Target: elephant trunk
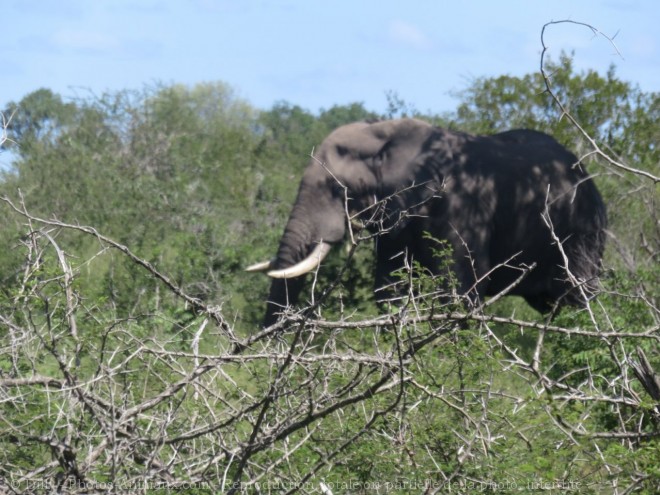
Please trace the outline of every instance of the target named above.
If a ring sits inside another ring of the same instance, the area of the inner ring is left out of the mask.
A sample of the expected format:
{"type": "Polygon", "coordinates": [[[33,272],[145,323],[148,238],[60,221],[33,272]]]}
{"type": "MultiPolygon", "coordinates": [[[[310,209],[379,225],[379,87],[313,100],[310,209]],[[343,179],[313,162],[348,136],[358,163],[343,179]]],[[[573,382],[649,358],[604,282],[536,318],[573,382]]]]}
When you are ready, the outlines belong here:
{"type": "Polygon", "coordinates": [[[262,327],[266,328],[276,323],[278,319],[278,314],[282,312],[287,306],[297,301],[304,283],[304,276],[292,279],[273,279],[271,285],[262,327]]]}
{"type": "Polygon", "coordinates": [[[276,322],[278,313],[288,306],[296,303],[304,282],[304,274],[315,270],[330,250],[331,245],[342,240],[345,232],[345,224],[343,202],[339,201],[303,184],[283,234],[276,257],[268,263],[253,265],[263,270],[267,270],[267,274],[273,278],[270,291],[264,325],[268,326],[276,322]]]}

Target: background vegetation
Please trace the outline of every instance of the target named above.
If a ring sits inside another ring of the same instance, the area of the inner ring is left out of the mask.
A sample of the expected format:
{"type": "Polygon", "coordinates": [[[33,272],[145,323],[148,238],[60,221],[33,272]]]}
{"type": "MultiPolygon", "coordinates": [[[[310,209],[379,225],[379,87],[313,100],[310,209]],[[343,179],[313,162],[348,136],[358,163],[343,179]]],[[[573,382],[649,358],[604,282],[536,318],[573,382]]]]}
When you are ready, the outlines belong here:
{"type": "Polygon", "coordinates": [[[457,111],[444,115],[423,115],[393,93],[385,116],[356,103],[313,113],[285,101],[263,111],[238,98],[224,83],[154,87],[71,100],[43,88],[4,108],[5,126],[2,148],[15,158],[0,179],[0,477],[1,489],[16,493],[60,491],[64,493],[184,490],[188,493],[232,492],[373,493],[502,492],[657,493],[660,488],[660,383],[652,368],[660,369],[660,219],[658,215],[660,96],[618,79],[615,71],[576,73],[568,56],[546,66],[549,82],[540,75],[476,79],[461,94],[457,111]],[[359,241],[345,271],[346,253],[336,253],[305,292],[327,320],[293,314],[276,329],[260,329],[269,280],[243,271],[246,265],[273,255],[310,152],[332,129],[349,121],[411,115],[448,127],[484,134],[523,126],[549,132],[583,158],[604,196],[610,220],[602,294],[583,311],[565,311],[551,323],[518,301],[506,298],[467,314],[458,306],[440,306],[436,283],[422,276],[413,282],[424,289],[398,312],[380,315],[371,298],[371,244],[359,241]],[[559,101],[580,126],[563,116],[559,101]]]}

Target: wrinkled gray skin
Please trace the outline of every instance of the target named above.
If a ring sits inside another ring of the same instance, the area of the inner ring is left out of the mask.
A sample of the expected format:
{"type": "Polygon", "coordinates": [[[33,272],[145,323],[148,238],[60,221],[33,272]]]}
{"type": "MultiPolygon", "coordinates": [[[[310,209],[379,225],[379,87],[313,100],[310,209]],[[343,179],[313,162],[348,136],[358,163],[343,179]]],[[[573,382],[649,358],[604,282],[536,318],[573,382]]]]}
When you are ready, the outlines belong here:
{"type": "MultiPolygon", "coordinates": [[[[305,170],[293,208],[271,268],[287,268],[305,258],[320,241],[335,244],[343,240],[347,230],[345,197],[350,213],[366,210],[364,221],[374,214],[368,207],[385,198],[383,227],[390,230],[377,236],[375,288],[387,286],[392,280],[392,272],[402,267],[405,256],[418,262],[432,273],[439,273],[438,259],[433,256],[434,243],[424,238],[423,233],[428,231],[434,238],[448,240],[453,249],[453,269],[458,281],[460,292],[474,299],[496,294],[521,275],[520,269],[500,267],[475,286],[475,281],[497,265],[519,253],[509,264],[515,267],[537,265],[510,294],[521,295],[534,308],[543,313],[564,305],[584,305],[584,300],[567,280],[563,259],[542,216],[547,204],[555,234],[562,241],[571,272],[593,289],[596,285],[604,244],[606,213],[600,194],[574,155],[546,134],[528,130],[516,130],[490,136],[476,136],[444,130],[415,119],[403,119],[371,123],[355,123],[339,127],[324,140],[305,170]]],[[[273,324],[284,307],[297,302],[304,277],[273,279],[264,320],[265,327],[273,324]]]]}

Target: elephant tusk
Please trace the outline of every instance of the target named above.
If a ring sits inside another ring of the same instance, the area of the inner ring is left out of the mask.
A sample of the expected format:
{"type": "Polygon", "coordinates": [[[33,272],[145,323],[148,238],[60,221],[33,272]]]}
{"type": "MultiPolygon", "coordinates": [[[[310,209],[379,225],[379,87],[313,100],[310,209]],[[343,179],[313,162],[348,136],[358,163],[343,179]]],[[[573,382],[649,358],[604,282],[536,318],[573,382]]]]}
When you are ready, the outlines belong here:
{"type": "Polygon", "coordinates": [[[329,252],[331,248],[331,244],[324,242],[320,242],[307,257],[295,265],[283,269],[270,271],[266,274],[272,278],[289,279],[303,275],[317,268],[329,252]]]}
{"type": "Polygon", "coordinates": [[[251,265],[246,268],[245,271],[250,272],[261,272],[270,270],[271,267],[273,263],[273,260],[269,260],[267,261],[259,262],[251,265]]]}

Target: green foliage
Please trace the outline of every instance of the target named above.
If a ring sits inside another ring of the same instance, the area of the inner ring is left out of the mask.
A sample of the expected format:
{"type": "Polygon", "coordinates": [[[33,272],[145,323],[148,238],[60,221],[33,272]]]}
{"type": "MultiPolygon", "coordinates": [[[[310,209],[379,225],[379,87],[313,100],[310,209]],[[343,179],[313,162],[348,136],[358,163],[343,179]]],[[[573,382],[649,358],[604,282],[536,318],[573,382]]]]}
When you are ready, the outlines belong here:
{"type": "MultiPolygon", "coordinates": [[[[3,393],[0,431],[1,477],[42,469],[61,474],[67,469],[65,454],[84,458],[109,443],[132,456],[96,458],[91,477],[97,481],[156,477],[172,459],[169,475],[184,481],[190,475],[179,460],[194,451],[194,464],[220,487],[220,480],[303,482],[307,492],[316,491],[321,477],[338,493],[408,493],[434,489],[481,493],[557,491],[600,493],[616,486],[640,493],[655,493],[660,483],[657,403],[629,368],[640,349],[659,370],[657,332],[659,299],[657,185],[591,154],[590,144],[558,111],[539,74],[478,79],[460,94],[462,104],[450,116],[423,115],[393,92],[388,95],[388,116],[408,115],[474,132],[495,132],[521,126],[547,131],[576,152],[594,176],[609,208],[610,227],[601,294],[583,311],[565,310],[549,323],[519,300],[503,299],[478,318],[451,320],[447,315],[466,310],[450,298],[453,274],[402,273],[402,282],[414,284],[416,296],[384,314],[373,301],[373,252],[369,240],[358,244],[347,266],[345,250],[330,254],[316,281],[309,281],[303,295],[315,290],[315,300],[336,283],[336,289],[323,300],[321,315],[343,322],[330,329],[295,322],[272,334],[257,334],[268,288],[267,278],[242,272],[247,264],[273,255],[310,153],[332,129],[351,121],[381,117],[358,103],[313,113],[284,101],[260,112],[223,84],[159,86],[66,102],[48,89],[37,90],[2,111],[12,117],[4,147],[17,157],[0,182],[0,196],[8,196],[20,212],[0,202],[0,383],[3,393]],[[235,334],[230,336],[209,312],[199,312],[122,250],[111,248],[98,238],[33,217],[95,227],[165,274],[181,291],[210,308],[217,306],[235,334]],[[126,428],[109,434],[114,423],[126,428]]],[[[553,91],[584,129],[617,161],[659,175],[660,97],[618,79],[614,67],[605,74],[575,72],[569,56],[547,66],[553,91]]],[[[439,239],[438,257],[450,257],[439,239]]]]}
{"type": "MultiPolygon", "coordinates": [[[[535,73],[520,78],[509,76],[478,79],[459,95],[464,100],[458,107],[453,125],[461,129],[479,133],[491,133],[519,127],[532,128],[549,133],[574,152],[589,168],[602,192],[607,199],[611,229],[629,239],[635,232],[648,231],[649,225],[639,225],[648,220],[648,216],[637,214],[640,209],[650,213],[657,209],[657,187],[630,174],[622,178],[620,170],[608,167],[606,161],[591,157],[592,148],[581,132],[560,114],[556,103],[547,92],[541,74],[535,73]],[[629,191],[637,188],[639,193],[631,197],[629,191]]],[[[585,131],[615,158],[625,157],[629,164],[656,175],[660,174],[660,156],[657,143],[660,139],[660,96],[656,93],[643,93],[639,88],[617,79],[614,66],[603,76],[594,71],[576,74],[571,59],[563,53],[558,63],[549,62],[545,72],[551,75],[549,84],[557,97],[585,131]]],[[[627,256],[638,257],[636,240],[634,246],[629,244],[627,256]]]]}
{"type": "MultiPolygon", "coordinates": [[[[29,135],[28,147],[22,146],[12,174],[5,182],[4,189],[11,197],[20,188],[26,209],[35,214],[96,227],[104,233],[129,246],[149,261],[155,263],[198,297],[220,300],[237,291],[236,304],[241,308],[240,286],[250,290],[245,281],[238,282],[233,275],[245,262],[245,248],[257,239],[262,211],[268,206],[257,201],[258,149],[261,139],[253,132],[258,114],[249,105],[235,98],[230,89],[221,84],[208,84],[189,89],[181,86],[154,88],[141,93],[125,92],[80,102],[63,105],[58,98],[43,90],[27,97],[19,104],[10,131],[13,141],[29,135]]],[[[122,307],[136,307],[136,294],[154,293],[155,285],[138,286],[133,268],[121,260],[95,264],[94,276],[87,281],[97,287],[99,297],[106,297],[122,307]]],[[[154,309],[155,298],[139,297],[141,310],[154,309]]],[[[75,246],[92,256],[98,246],[91,240],[85,240],[86,246],[75,246]]]]}
{"type": "MultiPolygon", "coordinates": [[[[574,148],[583,142],[578,131],[558,113],[558,107],[546,90],[546,85],[540,72],[521,77],[505,76],[477,79],[470,87],[459,94],[463,102],[458,106],[455,123],[458,127],[478,133],[493,133],[515,128],[531,128],[547,132],[580,154],[583,148],[574,148]]],[[[643,94],[628,83],[616,79],[615,68],[611,67],[605,77],[594,71],[576,74],[570,57],[563,53],[558,63],[549,61],[545,69],[550,76],[549,83],[558,99],[566,105],[567,109],[591,136],[611,146],[630,118],[630,113],[640,103],[639,99],[643,94]]]]}

